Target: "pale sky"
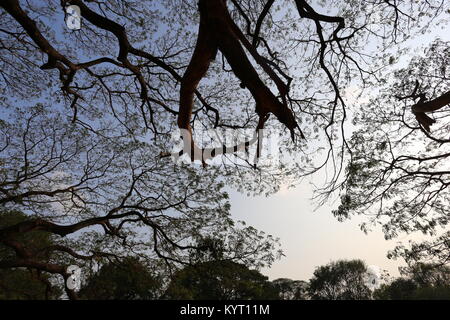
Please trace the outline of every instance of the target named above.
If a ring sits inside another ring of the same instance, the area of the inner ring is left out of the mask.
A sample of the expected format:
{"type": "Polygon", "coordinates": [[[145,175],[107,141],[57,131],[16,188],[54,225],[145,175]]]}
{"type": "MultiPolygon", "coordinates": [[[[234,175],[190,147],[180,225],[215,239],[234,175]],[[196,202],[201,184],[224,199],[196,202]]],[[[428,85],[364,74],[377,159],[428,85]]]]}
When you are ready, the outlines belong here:
{"type": "Polygon", "coordinates": [[[366,235],[359,228],[359,222],[363,221],[364,217],[354,217],[350,221],[340,222],[332,215],[330,205],[323,206],[316,210],[311,200],[312,194],[312,187],[306,182],[291,190],[282,190],[276,194],[269,197],[262,196],[250,197],[232,191],[230,195],[232,216],[236,219],[245,221],[250,225],[269,234],[279,238],[286,257],[276,261],[270,269],[263,269],[262,273],[268,276],[271,280],[282,277],[298,280],[309,280],[316,267],[338,259],[362,259],[369,265],[374,265],[387,270],[391,276],[398,276],[398,266],[406,264],[401,260],[389,260],[386,256],[387,252],[395,247],[396,243],[403,238],[386,241],[380,229],[372,231],[366,235]]]}

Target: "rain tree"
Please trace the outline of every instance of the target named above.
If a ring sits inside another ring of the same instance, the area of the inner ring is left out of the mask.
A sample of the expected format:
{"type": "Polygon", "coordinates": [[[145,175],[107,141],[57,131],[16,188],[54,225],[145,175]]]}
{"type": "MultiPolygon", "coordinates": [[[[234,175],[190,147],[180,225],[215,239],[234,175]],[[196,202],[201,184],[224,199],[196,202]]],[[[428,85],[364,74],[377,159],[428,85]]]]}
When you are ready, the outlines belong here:
{"type": "Polygon", "coordinates": [[[370,224],[381,224],[386,237],[390,239],[402,232],[409,233],[417,231],[432,237],[432,240],[414,243],[409,247],[399,246],[389,254],[394,257],[401,256],[411,263],[421,260],[444,264],[448,263],[450,258],[450,234],[448,230],[450,207],[450,135],[450,82],[448,71],[450,60],[449,42],[438,39],[425,49],[422,55],[415,56],[407,66],[396,71],[388,78],[375,97],[361,107],[353,121],[359,129],[353,133],[350,143],[352,151],[352,158],[347,168],[347,174],[340,206],[334,213],[342,220],[352,214],[364,214],[369,216],[369,222],[361,227],[370,229],[370,224]]]}
{"type": "MultiPolygon", "coordinates": [[[[0,299],[5,300],[37,299],[41,300],[46,299],[56,299],[60,297],[62,292],[54,282],[50,274],[42,272],[39,270],[31,268],[20,268],[14,268],[0,269],[0,299]]],[[[41,248],[45,248],[55,244],[52,238],[52,235],[44,232],[36,231],[22,234],[14,240],[25,244],[31,250],[38,252],[36,260],[41,262],[46,260],[46,255],[45,251],[39,252],[41,248]]],[[[2,211],[0,215],[0,228],[4,228],[27,220],[27,215],[18,211],[2,211]]],[[[6,244],[0,242],[0,261],[11,259],[15,255],[14,250],[6,244]]]]}
{"type": "MultiPolygon", "coordinates": [[[[169,266],[189,261],[187,252],[198,247],[205,235],[229,240],[232,256],[252,265],[270,263],[275,255],[272,238],[263,238],[255,229],[234,227],[229,215],[229,205],[223,188],[225,183],[243,192],[269,194],[277,191],[281,184],[290,186],[322,168],[328,177],[319,193],[326,196],[345,188],[339,215],[346,216],[370,204],[383,206],[380,215],[391,220],[384,226],[389,237],[403,228],[429,230],[446,223],[448,175],[445,165],[447,94],[445,64],[440,64],[434,76],[399,78],[399,85],[382,106],[389,111],[403,105],[405,118],[398,118],[398,112],[383,120],[383,112],[347,100],[346,93],[350,83],[364,90],[383,90],[385,66],[396,61],[390,54],[403,42],[445,23],[448,12],[445,0],[415,1],[378,0],[326,1],[282,0],[217,0],[107,1],[95,0],[31,1],[5,0],[0,3],[0,47],[1,159],[0,203],[8,210],[20,210],[34,218],[0,230],[0,241],[14,249],[15,259],[0,262],[2,268],[25,266],[68,277],[61,256],[88,264],[97,259],[112,259],[131,254],[163,259],[169,266]],[[380,122],[394,124],[387,132],[411,130],[405,141],[415,136],[419,144],[430,144],[426,155],[395,158],[385,175],[375,169],[386,164],[365,160],[392,148],[384,135],[373,133],[374,142],[363,137],[380,122]],[[252,162],[234,149],[236,145],[223,138],[221,132],[228,130],[257,132],[258,143],[252,145],[258,156],[265,145],[260,129],[276,132],[278,161],[252,162]],[[35,260],[35,255],[13,240],[20,234],[36,230],[48,232],[58,237],[59,245],[46,248],[56,256],[44,263],[35,260]],[[411,193],[391,191],[388,210],[375,181],[366,181],[369,192],[361,183],[372,171],[386,185],[404,163],[407,177],[395,186],[411,193]],[[361,110],[357,118],[374,116],[373,121],[356,120],[370,125],[368,130],[357,131],[349,142],[347,119],[361,110]],[[64,20],[68,5],[78,6],[82,29],[72,31],[64,20]],[[173,164],[167,155],[183,153],[200,149],[200,157],[189,158],[203,164],[173,164]],[[170,136],[179,129],[185,130],[191,148],[174,151],[170,136]],[[228,153],[211,151],[213,146],[219,146],[228,153]],[[211,135],[202,133],[207,129],[215,129],[211,135]],[[439,163],[439,167],[428,170],[433,163],[439,163]],[[427,168],[411,168],[419,164],[427,168]],[[209,166],[208,159],[217,161],[209,166]]],[[[445,58],[445,44],[436,41],[429,63],[445,58]]],[[[420,252],[432,254],[436,244],[431,244],[420,252]]],[[[445,234],[440,243],[449,247],[445,234]]]]}
{"type": "MultiPolygon", "coordinates": [[[[128,134],[139,140],[156,141],[177,127],[188,131],[193,149],[211,147],[211,139],[194,140],[195,132],[207,129],[248,129],[274,129],[280,136],[278,151],[284,154],[279,161],[256,164],[238,161],[239,155],[221,155],[220,170],[227,182],[242,190],[259,193],[276,191],[281,183],[291,185],[304,176],[325,167],[330,170],[325,187],[328,191],[336,190],[346,159],[350,152],[344,124],[352,107],[345,99],[345,90],[353,79],[363,89],[380,80],[377,72],[389,63],[386,54],[400,43],[445,21],[445,1],[436,0],[423,2],[354,0],[350,1],[258,0],[223,0],[201,1],[169,0],[154,2],[69,0],[49,2],[9,0],[2,2],[2,70],[2,97],[8,105],[23,99],[29,100],[44,99],[52,104],[59,103],[74,123],[107,136],[128,134]],[[82,24],[79,31],[70,30],[62,20],[68,5],[78,6],[82,24]],[[119,132],[109,130],[105,122],[120,127],[119,132]]],[[[170,146],[163,146],[155,153],[164,155],[171,151],[170,146]]],[[[219,156],[222,152],[216,152],[209,157],[219,156]]]]}
{"type": "Polygon", "coordinates": [[[308,297],[307,291],[308,287],[308,283],[304,281],[300,280],[295,280],[284,278],[280,278],[272,281],[272,286],[277,290],[278,294],[278,298],[281,300],[306,300],[308,297]]]}
{"type": "Polygon", "coordinates": [[[365,300],[370,299],[372,293],[370,289],[367,285],[366,275],[367,271],[367,267],[362,260],[339,260],[326,265],[317,267],[312,277],[309,282],[308,293],[311,299],[316,300],[365,300]]]}

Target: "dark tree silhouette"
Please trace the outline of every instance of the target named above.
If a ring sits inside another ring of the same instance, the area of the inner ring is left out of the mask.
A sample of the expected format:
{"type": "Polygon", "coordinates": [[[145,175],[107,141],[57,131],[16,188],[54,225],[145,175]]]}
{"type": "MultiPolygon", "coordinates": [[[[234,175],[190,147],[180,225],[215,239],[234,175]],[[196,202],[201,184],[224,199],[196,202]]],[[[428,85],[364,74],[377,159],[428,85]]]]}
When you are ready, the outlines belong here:
{"type": "Polygon", "coordinates": [[[450,269],[446,266],[433,264],[415,263],[415,264],[401,270],[403,277],[395,279],[388,283],[382,285],[379,289],[375,290],[374,295],[375,299],[388,300],[410,300],[414,299],[423,300],[450,300],[450,269]]]}
{"type": "Polygon", "coordinates": [[[117,262],[111,262],[102,266],[98,271],[92,274],[85,280],[86,284],[80,290],[79,295],[81,299],[104,300],[151,300],[159,298],[162,291],[162,281],[157,274],[152,273],[150,266],[144,264],[134,257],[129,257],[117,262]]]}
{"type": "Polygon", "coordinates": [[[412,300],[417,289],[417,284],[413,280],[409,279],[402,278],[398,278],[387,284],[383,284],[379,289],[375,290],[374,294],[374,298],[378,300],[412,300]]]}
{"type": "MultiPolygon", "coordinates": [[[[18,268],[0,269],[0,300],[17,300],[28,299],[39,300],[58,299],[62,293],[52,278],[47,274],[32,268],[18,268]]],[[[36,231],[23,234],[15,238],[16,246],[29,255],[34,255],[39,262],[45,262],[48,258],[48,254],[44,249],[55,244],[50,234],[42,232],[36,231]]],[[[27,215],[18,211],[4,211],[0,213],[0,228],[4,228],[27,220],[27,215]]],[[[8,244],[8,240],[0,244],[0,261],[8,260],[15,256],[14,250],[8,244]]]]}
{"type": "Polygon", "coordinates": [[[206,300],[239,300],[278,299],[277,292],[265,276],[255,270],[251,270],[244,265],[226,260],[217,260],[215,261],[210,261],[187,267],[177,272],[172,278],[167,290],[164,295],[164,298],[171,299],[206,300]]]}
{"type": "Polygon", "coordinates": [[[308,299],[308,293],[307,291],[309,286],[307,282],[300,280],[293,280],[285,278],[280,278],[272,281],[272,284],[278,293],[278,298],[281,300],[304,300],[308,299]]]}
{"type": "MultiPolygon", "coordinates": [[[[254,228],[236,226],[230,216],[226,193],[222,191],[223,184],[209,180],[211,176],[202,176],[191,168],[175,168],[151,155],[150,145],[119,138],[111,139],[90,133],[86,129],[74,125],[58,111],[51,112],[41,105],[23,110],[19,110],[9,122],[0,122],[3,142],[1,181],[2,216],[15,208],[23,209],[26,213],[20,221],[0,226],[0,244],[10,252],[0,260],[0,269],[26,268],[49,275],[60,275],[65,284],[70,275],[66,268],[71,265],[78,265],[88,274],[93,261],[109,262],[131,254],[151,260],[158,258],[165,262],[167,271],[189,263],[191,251],[205,249],[197,243],[206,235],[222,238],[228,244],[223,256],[249,265],[260,266],[273,261],[277,256],[275,238],[265,236],[254,228]],[[52,239],[52,243],[42,243],[38,251],[31,244],[20,240],[36,234],[52,239]]],[[[66,293],[71,298],[76,298],[76,293],[66,287],[66,293]]]]}
{"type": "Polygon", "coordinates": [[[450,258],[450,234],[446,228],[449,222],[450,200],[449,187],[450,183],[449,150],[450,110],[447,106],[450,86],[447,67],[450,62],[449,43],[438,39],[425,49],[425,55],[413,58],[408,66],[393,73],[386,81],[386,85],[381,87],[378,95],[362,106],[355,119],[362,128],[355,132],[350,142],[353,153],[352,159],[347,168],[347,178],[343,186],[345,191],[341,199],[341,206],[334,212],[341,220],[353,214],[367,215],[370,219],[362,226],[364,230],[369,230],[374,224],[382,224],[386,238],[390,239],[402,232],[408,233],[419,232],[434,236],[433,240],[412,244],[410,248],[399,246],[390,253],[390,257],[403,257],[409,262],[420,260],[446,264],[450,258]],[[434,116],[431,121],[428,115],[434,116]]]}
{"type": "Polygon", "coordinates": [[[308,291],[311,299],[320,300],[366,300],[371,298],[371,291],[366,284],[366,278],[367,268],[364,262],[360,260],[340,260],[335,262],[332,262],[324,266],[317,267],[312,278],[310,279],[308,291]]]}

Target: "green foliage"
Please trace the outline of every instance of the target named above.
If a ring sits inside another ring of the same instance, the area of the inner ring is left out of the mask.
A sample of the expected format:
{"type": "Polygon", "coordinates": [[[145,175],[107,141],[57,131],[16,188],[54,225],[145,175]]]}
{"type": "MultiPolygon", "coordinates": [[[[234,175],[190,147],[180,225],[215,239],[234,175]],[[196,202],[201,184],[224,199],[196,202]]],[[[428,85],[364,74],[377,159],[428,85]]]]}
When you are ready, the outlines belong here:
{"type": "Polygon", "coordinates": [[[304,281],[298,280],[293,280],[285,278],[280,278],[272,281],[272,285],[278,293],[278,298],[281,300],[304,300],[308,298],[307,290],[308,288],[308,283],[304,281]]]}
{"type": "Polygon", "coordinates": [[[450,268],[448,265],[444,265],[427,263],[416,263],[409,267],[404,268],[400,271],[407,276],[420,286],[430,286],[437,287],[450,286],[450,268]]]}
{"type": "MultiPolygon", "coordinates": [[[[12,268],[10,269],[0,269],[0,300],[7,299],[17,300],[28,299],[53,299],[58,298],[61,294],[60,289],[51,283],[49,275],[40,273],[35,270],[22,268],[12,268]]],[[[29,250],[37,251],[54,243],[49,233],[38,231],[33,231],[21,234],[14,239],[29,250]]],[[[30,217],[19,211],[9,210],[0,212],[0,229],[28,220],[30,217]]],[[[1,243],[0,244],[0,261],[8,261],[15,260],[16,255],[13,249],[1,243]]],[[[49,259],[44,255],[36,255],[42,261],[49,259]]]]}
{"type": "Polygon", "coordinates": [[[79,293],[80,298],[92,300],[150,300],[159,298],[161,290],[161,279],[155,274],[144,264],[136,258],[129,257],[119,262],[113,262],[103,265],[98,272],[94,273],[86,280],[86,284],[82,287],[79,293]]]}
{"type": "Polygon", "coordinates": [[[339,260],[317,268],[316,269],[309,284],[308,292],[311,298],[315,300],[363,300],[371,298],[371,291],[366,285],[366,276],[367,268],[364,262],[360,260],[339,260]]]}
{"type": "Polygon", "coordinates": [[[374,291],[374,298],[378,300],[450,300],[450,286],[418,286],[413,280],[409,279],[402,278],[398,278],[393,281],[389,284],[382,285],[382,287],[374,291]]]}
{"type": "Polygon", "coordinates": [[[374,298],[378,300],[407,300],[412,299],[417,289],[417,285],[414,281],[410,279],[398,278],[393,281],[389,284],[384,284],[378,289],[374,291],[374,298]]]}
{"type": "Polygon", "coordinates": [[[54,299],[58,299],[62,292],[58,287],[54,286],[49,283],[49,277],[46,275],[40,275],[34,270],[29,270],[22,268],[15,268],[11,269],[0,269],[0,300],[35,300],[54,299]],[[50,286],[46,286],[48,282],[50,286]]]}
{"type": "Polygon", "coordinates": [[[216,299],[221,300],[252,299],[277,299],[277,293],[265,276],[255,270],[250,270],[244,265],[226,260],[219,260],[200,263],[196,265],[186,267],[178,272],[174,275],[164,296],[166,299],[180,299],[197,300],[201,299],[212,300],[216,299]]]}
{"type": "MultiPolygon", "coordinates": [[[[52,237],[50,233],[46,232],[38,231],[30,231],[32,232],[23,233],[13,239],[18,242],[25,247],[36,252],[43,248],[47,247],[53,243],[52,237]]],[[[0,211],[0,229],[22,222],[32,219],[32,217],[25,214],[19,211],[11,210],[7,210],[5,211],[0,211]]],[[[0,243],[0,257],[5,260],[14,258],[15,254],[14,250],[0,243]]],[[[47,259],[46,255],[39,255],[39,259],[47,259]]]]}
{"type": "Polygon", "coordinates": [[[398,278],[387,284],[382,285],[379,289],[374,292],[374,298],[381,300],[450,300],[450,267],[443,265],[417,263],[409,267],[401,269],[401,271],[404,276],[403,278],[398,278]]]}
{"type": "Polygon", "coordinates": [[[414,292],[413,299],[418,300],[450,300],[450,286],[440,286],[436,287],[421,287],[419,288],[414,292]]]}

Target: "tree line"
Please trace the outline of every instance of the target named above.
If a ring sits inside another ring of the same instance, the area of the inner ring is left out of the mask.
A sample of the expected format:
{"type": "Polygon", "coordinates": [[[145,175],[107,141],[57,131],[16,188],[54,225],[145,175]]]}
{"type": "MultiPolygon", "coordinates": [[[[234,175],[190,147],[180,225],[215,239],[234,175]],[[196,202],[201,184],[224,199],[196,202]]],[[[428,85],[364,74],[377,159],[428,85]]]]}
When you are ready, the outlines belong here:
{"type": "MultiPolygon", "coordinates": [[[[90,300],[155,300],[159,299],[174,300],[367,300],[371,299],[390,300],[433,299],[450,299],[450,267],[442,265],[418,263],[401,270],[402,276],[397,278],[390,278],[384,273],[372,273],[362,260],[338,260],[316,268],[311,278],[307,281],[280,278],[271,281],[257,270],[224,257],[223,242],[209,240],[209,248],[200,254],[196,251],[191,252],[191,263],[167,273],[157,264],[162,261],[155,261],[151,264],[138,256],[127,256],[121,259],[105,260],[82,270],[80,274],[80,287],[76,290],[79,299],[90,300]]],[[[13,268],[0,270],[0,299],[63,299],[67,297],[64,293],[64,285],[56,278],[37,272],[31,268],[13,268]]],[[[56,245],[46,233],[38,232],[29,235],[19,240],[38,251],[46,246],[56,245]]],[[[5,215],[10,219],[0,218],[1,225],[11,224],[15,220],[23,218],[23,213],[11,212],[5,215]]],[[[0,259],[8,258],[11,253],[7,247],[0,245],[0,259]]],[[[42,254],[40,258],[43,263],[52,258],[51,257],[42,254]]]]}

